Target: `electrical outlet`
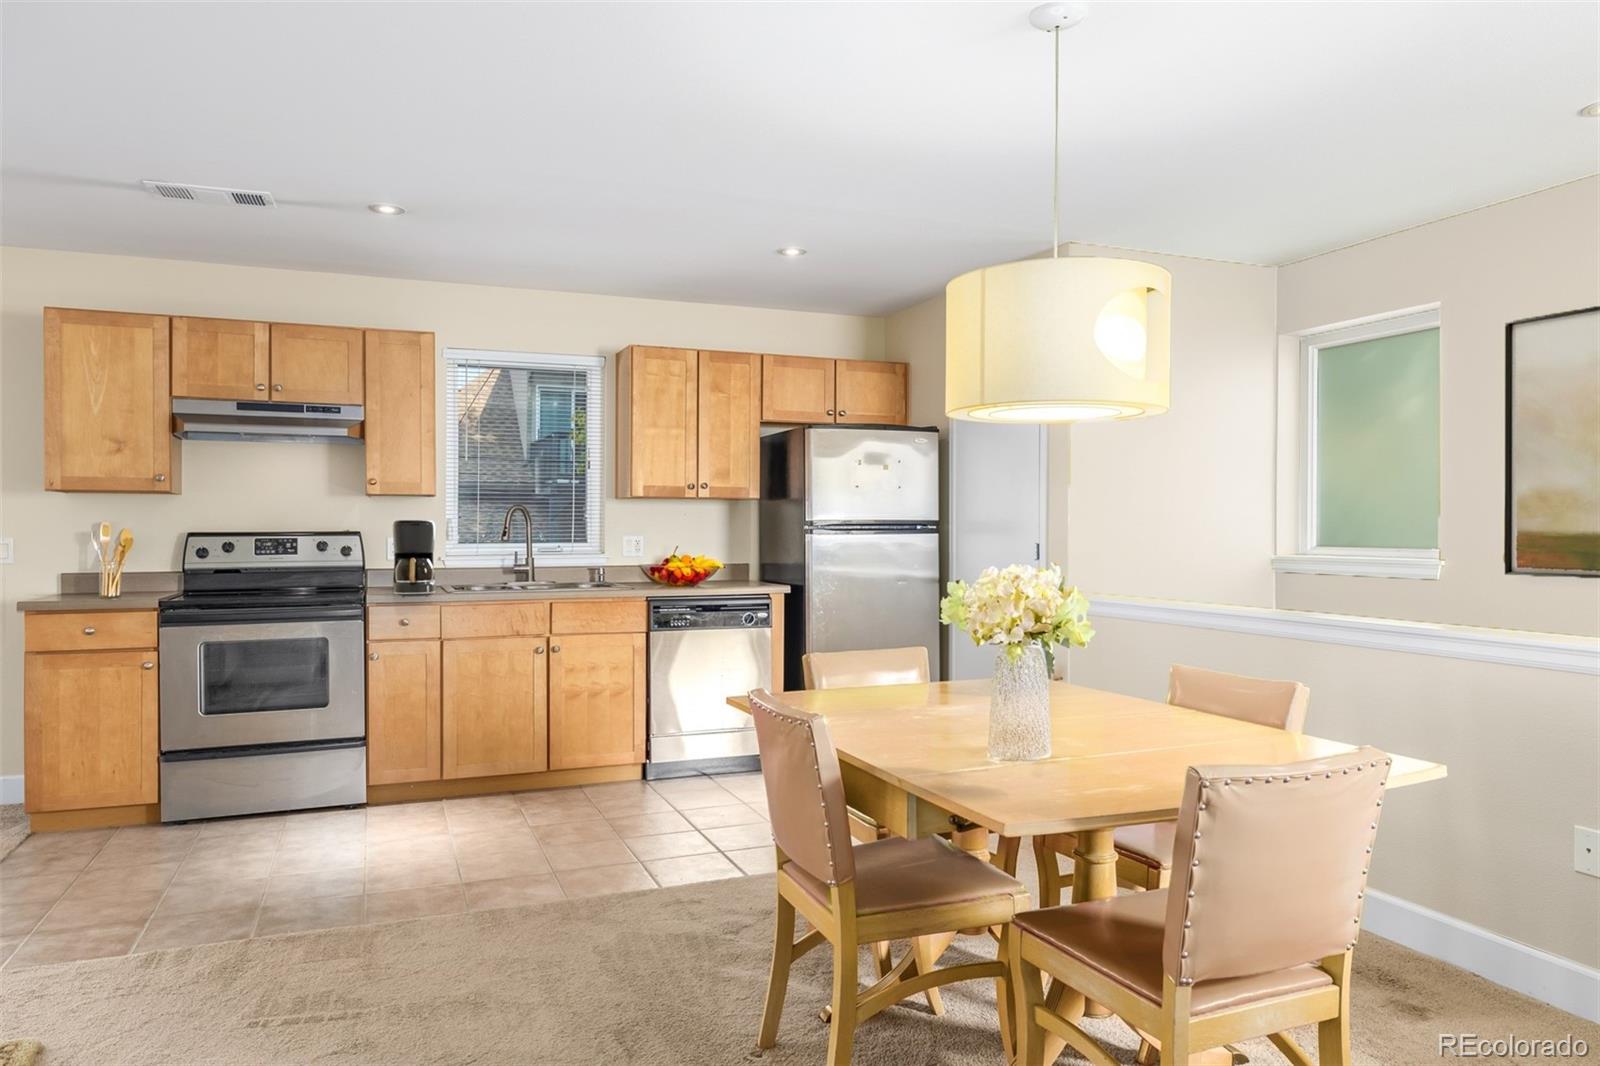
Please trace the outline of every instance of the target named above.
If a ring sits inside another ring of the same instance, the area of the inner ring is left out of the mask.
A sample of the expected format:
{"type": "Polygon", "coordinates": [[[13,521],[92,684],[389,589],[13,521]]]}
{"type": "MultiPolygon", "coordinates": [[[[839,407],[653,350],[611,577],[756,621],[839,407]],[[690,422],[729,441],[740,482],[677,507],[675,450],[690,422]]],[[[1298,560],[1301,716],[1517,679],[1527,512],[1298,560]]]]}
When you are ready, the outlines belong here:
{"type": "Polygon", "coordinates": [[[8,564],[13,563],[15,559],[14,550],[14,542],[13,538],[0,538],[0,564],[8,564]]]}
{"type": "Polygon", "coordinates": [[[1574,826],[1574,870],[1591,876],[1600,877],[1600,830],[1579,826],[1574,826]]]}
{"type": "Polygon", "coordinates": [[[387,538],[386,552],[388,561],[393,562],[395,558],[395,539],[391,536],[387,538]]]}
{"type": "Polygon", "coordinates": [[[622,553],[625,558],[642,558],[644,554],[644,537],[640,535],[625,535],[622,539],[623,549],[622,553]]]}

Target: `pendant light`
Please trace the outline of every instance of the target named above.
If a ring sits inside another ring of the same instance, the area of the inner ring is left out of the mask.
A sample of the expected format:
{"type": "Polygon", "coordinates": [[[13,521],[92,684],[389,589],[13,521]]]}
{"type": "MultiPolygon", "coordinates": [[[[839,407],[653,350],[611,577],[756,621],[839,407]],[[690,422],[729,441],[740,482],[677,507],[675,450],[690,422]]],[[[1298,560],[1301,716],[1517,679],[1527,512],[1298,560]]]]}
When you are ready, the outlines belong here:
{"type": "Polygon", "coordinates": [[[1060,256],[1060,36],[1087,16],[1083,3],[1047,3],[1030,12],[1030,24],[1051,34],[1055,51],[1055,160],[1051,256],[991,266],[958,276],[947,285],[946,354],[946,413],[963,420],[1037,424],[1136,418],[1165,412],[1169,405],[1170,273],[1154,265],[1126,259],[1060,256]]]}

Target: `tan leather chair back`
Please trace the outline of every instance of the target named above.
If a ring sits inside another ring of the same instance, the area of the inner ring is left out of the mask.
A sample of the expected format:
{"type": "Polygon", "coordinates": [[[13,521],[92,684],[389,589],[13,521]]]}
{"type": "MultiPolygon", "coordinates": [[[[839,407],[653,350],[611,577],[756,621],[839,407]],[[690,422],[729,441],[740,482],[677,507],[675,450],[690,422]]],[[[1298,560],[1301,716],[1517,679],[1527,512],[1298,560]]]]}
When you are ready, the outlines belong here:
{"type": "Polygon", "coordinates": [[[1176,832],[1164,947],[1165,972],[1182,983],[1266,973],[1346,952],[1357,940],[1363,896],[1390,758],[1375,748],[1363,748],[1345,755],[1279,766],[1212,766],[1189,768],[1176,832]]]}
{"type": "Polygon", "coordinates": [[[1174,705],[1283,729],[1295,733],[1302,732],[1309,702],[1309,689],[1299,682],[1260,679],[1174,664],[1170,669],[1168,703],[1174,705]]]}
{"type": "Polygon", "coordinates": [[[930,679],[929,655],[924,646],[857,651],[809,653],[802,657],[805,688],[810,689],[825,689],[903,684],[927,683],[930,679]]]}
{"type": "Polygon", "coordinates": [[[774,840],[788,858],[817,880],[830,884],[849,882],[854,876],[852,845],[838,758],[823,718],[786,705],[766,690],[756,690],[750,696],[774,840]]]}

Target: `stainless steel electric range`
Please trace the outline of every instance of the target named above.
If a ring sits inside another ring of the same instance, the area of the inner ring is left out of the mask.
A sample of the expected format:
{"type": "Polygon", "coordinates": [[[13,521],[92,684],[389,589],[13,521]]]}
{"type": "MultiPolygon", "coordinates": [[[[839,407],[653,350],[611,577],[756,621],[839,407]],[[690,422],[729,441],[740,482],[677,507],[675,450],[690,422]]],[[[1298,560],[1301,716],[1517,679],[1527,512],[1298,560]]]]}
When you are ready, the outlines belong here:
{"type": "Polygon", "coordinates": [[[361,537],[356,531],[321,533],[191,533],[184,539],[182,592],[159,605],[160,695],[160,809],[163,822],[364,803],[366,798],[365,701],[363,605],[365,574],[361,537]]]}

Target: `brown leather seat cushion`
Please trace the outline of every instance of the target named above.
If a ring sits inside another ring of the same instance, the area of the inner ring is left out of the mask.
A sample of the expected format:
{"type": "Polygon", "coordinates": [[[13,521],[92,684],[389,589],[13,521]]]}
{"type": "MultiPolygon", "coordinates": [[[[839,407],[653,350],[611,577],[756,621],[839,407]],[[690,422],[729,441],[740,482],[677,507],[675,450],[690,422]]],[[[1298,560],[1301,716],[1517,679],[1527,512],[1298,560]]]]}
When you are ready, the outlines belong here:
{"type": "MultiPolygon", "coordinates": [[[[1016,928],[1074,957],[1148,1001],[1159,1004],[1162,997],[1162,952],[1168,890],[1160,889],[1099,901],[1025,912],[1015,918],[1016,928]]],[[[1197,1016],[1255,1001],[1333,984],[1330,976],[1320,968],[1307,964],[1265,974],[1197,982],[1192,989],[1191,1014],[1197,1016]]]]}
{"type": "Polygon", "coordinates": [[[1118,827],[1114,831],[1114,843],[1117,853],[1155,869],[1170,870],[1171,866],[1176,826],[1176,822],[1167,821],[1118,827]]]}
{"type": "MultiPolygon", "coordinates": [[[[914,840],[889,838],[860,844],[854,850],[857,914],[867,915],[971,901],[991,897],[1024,895],[1022,884],[994,866],[957,850],[937,838],[914,840]]],[[[829,887],[791,862],[783,869],[812,897],[823,903],[830,902],[829,887]]]]}

